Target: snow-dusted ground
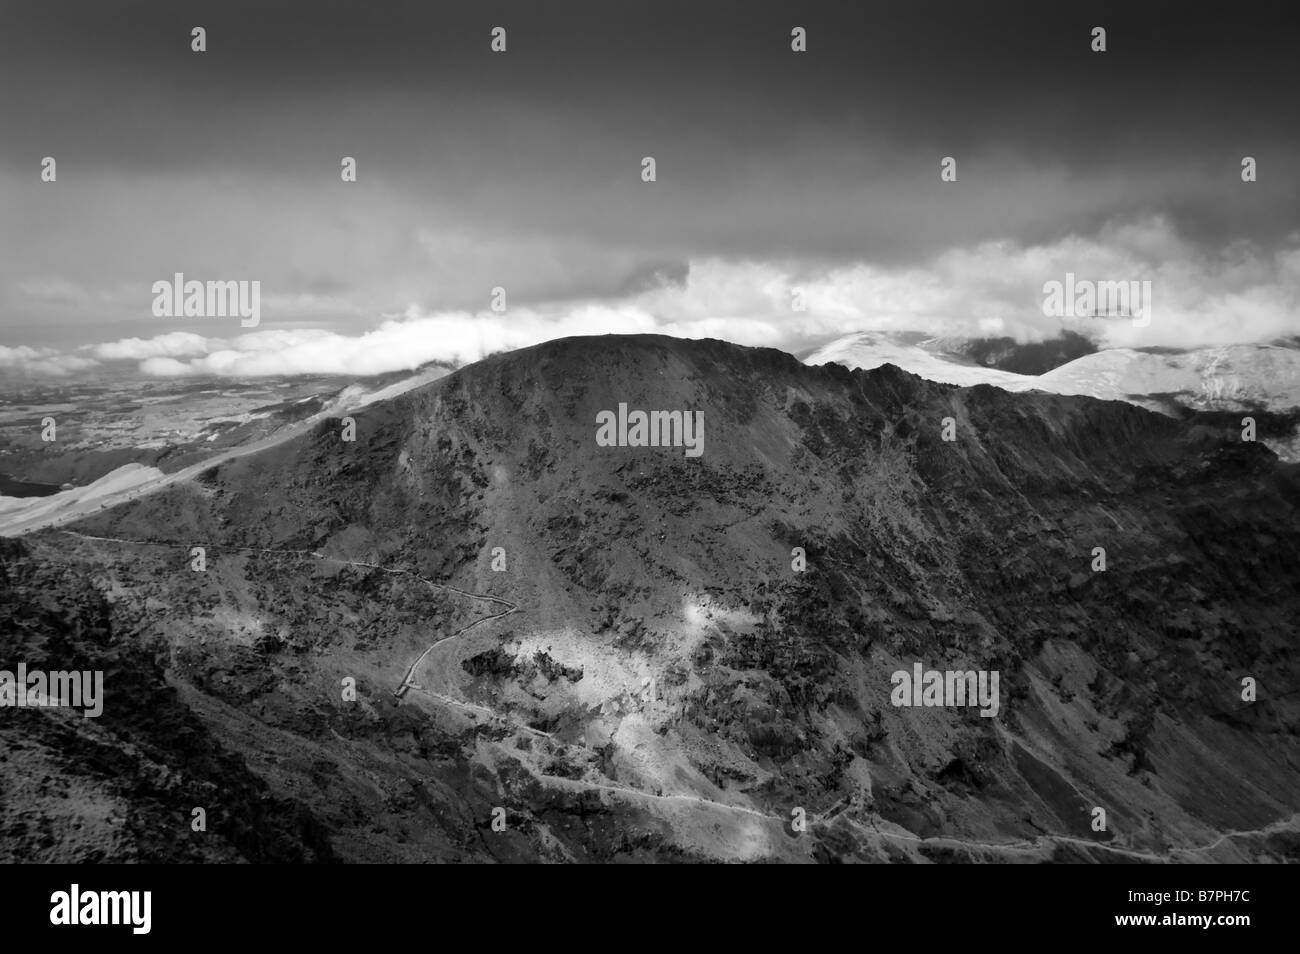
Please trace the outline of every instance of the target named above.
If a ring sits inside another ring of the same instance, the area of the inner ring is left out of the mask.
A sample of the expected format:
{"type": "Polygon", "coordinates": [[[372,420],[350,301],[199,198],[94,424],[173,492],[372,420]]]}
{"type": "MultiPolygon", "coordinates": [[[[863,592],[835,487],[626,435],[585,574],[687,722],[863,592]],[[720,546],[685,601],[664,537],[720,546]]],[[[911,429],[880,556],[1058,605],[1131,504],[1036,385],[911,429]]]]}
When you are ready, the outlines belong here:
{"type": "Polygon", "coordinates": [[[10,527],[34,521],[39,523],[69,509],[87,512],[104,499],[127,494],[132,490],[165,477],[161,470],[136,463],[129,463],[112,471],[89,485],[74,488],[44,497],[14,497],[0,496],[0,533],[7,532],[10,527]]]}
{"type": "Polygon", "coordinates": [[[1180,402],[1197,409],[1231,409],[1258,403],[1273,411],[1300,406],[1300,350],[1263,345],[1237,345],[1193,350],[1174,354],[1155,354],[1115,348],[1079,358],[1034,379],[1038,389],[1065,394],[1082,394],[1105,399],[1132,400],[1135,395],[1178,394],[1180,402]]]}
{"type": "Polygon", "coordinates": [[[1038,376],[1017,374],[963,362],[958,358],[918,346],[897,343],[882,335],[859,333],[837,340],[804,359],[806,364],[839,363],[852,368],[869,369],[889,363],[929,380],[963,386],[990,384],[1013,392],[1036,390],[1062,394],[1080,395],[1152,406],[1151,395],[1174,395],[1179,403],[1198,409],[1234,409],[1258,403],[1273,411],[1300,406],[1300,350],[1266,345],[1234,345],[1158,355],[1129,349],[1111,349],[1084,356],[1038,376]]]}
{"type": "Polygon", "coordinates": [[[951,357],[918,346],[891,341],[888,337],[859,332],[833,342],[804,359],[804,364],[813,365],[839,363],[851,368],[867,370],[889,363],[929,380],[961,386],[992,384],[1008,390],[1016,390],[1025,382],[1035,381],[1034,377],[957,361],[951,357]]]}

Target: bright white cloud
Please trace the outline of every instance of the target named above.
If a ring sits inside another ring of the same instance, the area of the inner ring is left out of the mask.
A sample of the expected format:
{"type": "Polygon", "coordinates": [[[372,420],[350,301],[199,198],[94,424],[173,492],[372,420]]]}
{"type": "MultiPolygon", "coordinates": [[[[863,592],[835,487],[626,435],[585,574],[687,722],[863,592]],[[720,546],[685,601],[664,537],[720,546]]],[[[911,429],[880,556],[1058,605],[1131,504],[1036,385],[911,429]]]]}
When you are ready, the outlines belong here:
{"type": "Polygon", "coordinates": [[[51,349],[22,346],[12,347],[0,345],[0,370],[11,373],[60,377],[95,366],[97,362],[75,355],[61,354],[51,349]]]}
{"type": "Polygon", "coordinates": [[[129,338],[94,346],[88,350],[97,358],[104,361],[119,360],[139,360],[160,356],[178,357],[204,354],[208,349],[208,339],[200,335],[187,332],[172,332],[147,339],[129,338]]]}

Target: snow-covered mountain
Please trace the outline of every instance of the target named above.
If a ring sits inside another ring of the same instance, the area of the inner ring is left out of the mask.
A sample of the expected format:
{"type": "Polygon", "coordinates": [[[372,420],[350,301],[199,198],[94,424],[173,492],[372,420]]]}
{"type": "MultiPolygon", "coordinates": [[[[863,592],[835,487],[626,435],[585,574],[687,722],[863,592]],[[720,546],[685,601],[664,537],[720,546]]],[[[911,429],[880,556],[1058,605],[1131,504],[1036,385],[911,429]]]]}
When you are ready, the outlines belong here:
{"type": "Polygon", "coordinates": [[[1268,345],[1234,345],[1185,351],[1156,353],[1129,349],[1112,349],[1081,357],[1035,378],[1032,387],[1061,394],[1079,394],[1151,405],[1153,396],[1167,395],[1178,403],[1197,410],[1248,410],[1262,407],[1276,412],[1300,406],[1300,350],[1268,345]]]}
{"type": "MultiPolygon", "coordinates": [[[[1275,345],[1236,345],[1187,350],[1161,349],[1157,350],[1109,349],[1079,357],[1040,375],[1024,375],[982,366],[961,357],[960,343],[947,339],[912,340],[905,336],[861,332],[834,341],[802,359],[809,365],[836,363],[865,371],[889,363],[929,380],[961,386],[988,384],[1013,392],[1038,391],[1124,401],[1176,417],[1182,408],[1198,411],[1267,411],[1281,414],[1300,407],[1300,349],[1275,345]]],[[[1294,432],[1288,437],[1262,439],[1286,460],[1300,459],[1300,442],[1294,432]]]]}
{"type": "Polygon", "coordinates": [[[929,380],[961,386],[992,384],[1008,390],[1018,390],[1027,382],[1036,381],[1035,377],[982,366],[961,357],[949,339],[918,340],[916,335],[877,333],[856,333],[837,340],[821,348],[803,359],[806,365],[837,363],[856,369],[869,370],[888,363],[929,380]]]}
{"type": "Polygon", "coordinates": [[[865,370],[889,363],[930,380],[962,386],[989,384],[1011,391],[1040,390],[1052,393],[1083,395],[1109,400],[1122,400],[1168,412],[1170,401],[1197,410],[1248,410],[1262,407],[1276,412],[1300,406],[1300,349],[1271,345],[1234,345],[1182,351],[1162,350],[1109,349],[1081,357],[1040,375],[1024,375],[978,365],[962,358],[948,342],[936,348],[936,339],[909,344],[895,336],[859,332],[826,345],[803,359],[809,365],[834,363],[865,370]]]}

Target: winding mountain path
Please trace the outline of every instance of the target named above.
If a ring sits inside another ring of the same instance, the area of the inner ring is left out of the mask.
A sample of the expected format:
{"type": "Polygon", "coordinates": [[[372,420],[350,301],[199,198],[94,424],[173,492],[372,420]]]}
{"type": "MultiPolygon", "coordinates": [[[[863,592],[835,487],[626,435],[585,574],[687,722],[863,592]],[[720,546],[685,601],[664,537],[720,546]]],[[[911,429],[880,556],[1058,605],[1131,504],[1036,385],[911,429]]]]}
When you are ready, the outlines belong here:
{"type": "MultiPolygon", "coordinates": [[[[1206,844],[1172,848],[1164,853],[1149,852],[1120,845],[1064,835],[1044,834],[1031,839],[996,842],[938,836],[920,836],[905,830],[884,829],[843,814],[843,800],[820,813],[808,816],[811,824],[843,816],[847,823],[870,837],[915,844],[1011,853],[1037,853],[1055,844],[1066,844],[1112,853],[1138,861],[1169,864],[1181,856],[1206,854],[1233,838],[1263,837],[1281,831],[1300,832],[1300,812],[1259,829],[1226,831],[1206,844]]],[[[394,695],[400,698],[412,689],[447,704],[501,720],[518,730],[553,739],[551,734],[519,723],[506,714],[482,705],[456,699],[420,686],[414,682],[415,672],[434,648],[458,637],[477,626],[521,611],[518,605],[504,598],[473,592],[426,578],[413,571],[327,556],[318,551],[286,548],[262,548],[215,544],[208,549],[306,556],[338,564],[362,567],[395,575],[413,577],[426,585],[473,599],[488,602],[502,608],[430,643],[407,670],[394,695]]],[[[690,794],[659,794],[616,784],[543,776],[543,783],[579,787],[635,799],[693,803],[785,825],[790,818],[690,794]]],[[[199,544],[99,536],[64,530],[66,535],[91,541],[188,549],[199,544]]]]}
{"type": "MultiPolygon", "coordinates": [[[[392,568],[363,561],[355,561],[326,556],[318,551],[301,549],[249,547],[221,544],[205,544],[205,548],[241,552],[308,556],[328,562],[371,569],[394,575],[409,576],[429,586],[473,599],[486,601],[505,608],[501,611],[482,617],[451,633],[434,640],[409,667],[401,683],[393,692],[399,698],[412,688],[421,689],[412,682],[416,670],[433,648],[466,632],[478,625],[507,616],[520,610],[512,601],[486,594],[480,594],[428,579],[410,570],[392,568]]],[[[63,534],[91,541],[166,547],[176,549],[189,549],[200,544],[182,543],[174,541],[140,540],[94,535],[65,530],[63,534]]],[[[444,699],[448,698],[435,693],[429,693],[444,699]]]]}

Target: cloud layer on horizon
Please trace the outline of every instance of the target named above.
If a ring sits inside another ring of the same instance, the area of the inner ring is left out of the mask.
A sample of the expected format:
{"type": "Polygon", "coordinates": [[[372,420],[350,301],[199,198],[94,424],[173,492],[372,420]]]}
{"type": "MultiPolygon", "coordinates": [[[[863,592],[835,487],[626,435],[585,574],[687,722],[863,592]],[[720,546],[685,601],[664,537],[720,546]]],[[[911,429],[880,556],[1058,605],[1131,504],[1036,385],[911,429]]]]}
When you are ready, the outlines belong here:
{"type": "Polygon", "coordinates": [[[97,367],[134,363],[141,374],[161,378],[208,375],[239,377],[309,374],[369,375],[413,368],[428,362],[466,364],[492,353],[574,335],[657,333],[689,338],[714,337],[742,344],[798,351],[858,330],[913,331],[956,337],[1009,337],[1036,342],[1072,329],[1111,347],[1190,347],[1268,341],[1300,332],[1300,233],[1272,252],[1240,241],[1211,254],[1182,238],[1165,216],[1150,216],[1103,226],[1094,237],[1071,236],[1043,245],[1023,245],[1006,239],[952,249],[919,266],[851,265],[813,270],[794,262],[693,260],[685,274],[650,275],[642,289],[607,298],[511,307],[503,313],[459,310],[427,311],[416,304],[382,318],[373,328],[354,334],[317,327],[276,327],[275,296],[268,297],[261,329],[240,334],[237,322],[208,319],[216,334],[176,331],[67,350],[0,346],[0,373],[64,376],[97,367]],[[1097,281],[1151,281],[1151,324],[1048,317],[1042,311],[1044,282],[1064,280],[1066,273],[1097,281]],[[801,292],[807,310],[795,313],[795,292],[801,292]]]}

